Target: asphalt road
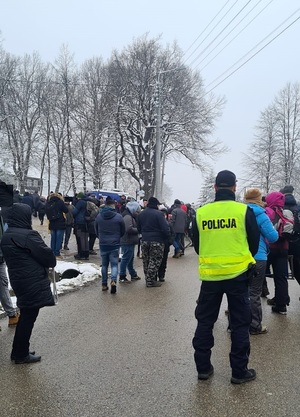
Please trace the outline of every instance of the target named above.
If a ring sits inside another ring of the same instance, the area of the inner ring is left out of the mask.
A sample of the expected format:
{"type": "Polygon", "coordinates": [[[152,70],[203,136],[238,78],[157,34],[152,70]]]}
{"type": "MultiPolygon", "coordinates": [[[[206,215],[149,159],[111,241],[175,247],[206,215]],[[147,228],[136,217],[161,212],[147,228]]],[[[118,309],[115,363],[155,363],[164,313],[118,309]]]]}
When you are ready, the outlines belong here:
{"type": "MultiPolygon", "coordinates": [[[[257,380],[237,387],[230,383],[229,351],[231,335],[227,333],[226,303],[225,299],[215,329],[215,346],[212,357],[215,373],[209,381],[198,381],[193,359],[192,339],[195,328],[194,309],[200,286],[197,276],[197,257],[192,248],[188,248],[184,257],[175,260],[170,255],[166,281],[161,288],[146,288],[144,280],[128,284],[119,285],[117,294],[102,293],[99,281],[72,293],[60,296],[58,306],[42,309],[36,323],[31,340],[31,348],[42,355],[42,362],[31,365],[13,365],[9,359],[14,330],[7,327],[7,318],[0,319],[2,330],[0,334],[1,394],[0,415],[14,417],[155,417],[191,417],[196,416],[229,417],[300,417],[299,393],[300,373],[300,289],[296,281],[289,281],[291,301],[287,316],[274,315],[263,299],[264,318],[269,330],[267,335],[252,336],[250,366],[257,370],[257,380]]],[[[141,259],[136,259],[138,271],[142,277],[141,259]]],[[[272,291],[272,279],[268,281],[272,291]]]]}

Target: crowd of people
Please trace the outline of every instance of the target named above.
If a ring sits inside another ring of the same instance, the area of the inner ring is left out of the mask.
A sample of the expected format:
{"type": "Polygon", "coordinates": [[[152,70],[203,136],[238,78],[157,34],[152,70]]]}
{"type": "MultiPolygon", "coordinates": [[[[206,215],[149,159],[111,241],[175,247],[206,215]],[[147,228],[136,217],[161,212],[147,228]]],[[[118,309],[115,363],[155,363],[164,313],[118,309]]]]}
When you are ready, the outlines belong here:
{"type": "Polygon", "coordinates": [[[211,360],[211,350],[214,344],[213,327],[218,317],[223,295],[227,295],[229,328],[231,335],[230,363],[232,370],[231,383],[239,384],[256,379],[255,369],[248,369],[250,346],[250,335],[260,335],[268,332],[267,326],[263,323],[261,298],[270,294],[265,280],[266,274],[273,275],[275,294],[267,300],[274,313],[286,316],[289,303],[288,282],[289,269],[300,285],[300,230],[299,207],[293,195],[294,188],[290,185],[264,196],[258,188],[246,189],[243,202],[236,202],[236,176],[230,171],[220,171],[215,180],[215,200],[195,210],[189,205],[176,198],[171,208],[161,203],[155,196],[135,202],[123,196],[117,201],[108,196],[104,199],[92,194],[78,193],[75,198],[63,198],[62,194],[51,192],[45,201],[37,195],[14,195],[14,204],[10,210],[5,210],[2,214],[7,232],[3,234],[1,245],[2,255],[0,266],[6,262],[12,287],[17,297],[17,304],[21,314],[12,307],[5,268],[1,269],[0,300],[9,317],[9,325],[17,325],[11,356],[16,364],[37,362],[42,358],[29,350],[30,336],[40,308],[54,304],[45,270],[61,259],[61,250],[69,250],[69,241],[73,230],[77,247],[76,260],[88,260],[90,254],[97,254],[94,248],[95,242],[99,239],[99,252],[101,260],[102,290],[116,295],[118,283],[124,284],[141,279],[135,268],[135,256],[141,256],[146,288],[160,287],[165,280],[170,247],[174,247],[173,258],[178,260],[184,256],[187,238],[198,254],[199,276],[202,282],[195,314],[198,323],[193,340],[194,356],[199,380],[206,380],[213,375],[214,369],[211,360]],[[38,233],[32,230],[32,215],[39,218],[43,226],[45,215],[51,236],[50,249],[43,243],[38,233]],[[43,294],[35,294],[38,283],[44,282],[43,294]],[[22,277],[23,270],[36,271],[22,277]]]}
{"type": "Polygon", "coordinates": [[[174,259],[184,254],[184,237],[195,213],[192,208],[182,205],[179,200],[175,200],[174,204],[169,210],[154,197],[136,202],[122,196],[119,202],[109,197],[97,199],[95,195],[80,193],[73,199],[65,198],[59,193],[51,192],[46,200],[40,197],[37,193],[25,193],[23,198],[15,191],[11,205],[1,209],[0,300],[9,318],[8,326],[16,326],[10,359],[16,364],[34,363],[41,361],[41,356],[30,350],[30,339],[34,324],[42,307],[55,305],[47,269],[55,267],[57,260],[61,259],[61,249],[69,250],[68,244],[73,230],[76,239],[77,249],[76,260],[88,260],[90,254],[97,254],[93,247],[97,238],[99,239],[102,279],[102,291],[109,290],[108,267],[111,266],[110,283],[110,293],[116,294],[119,274],[119,282],[124,283],[140,279],[134,267],[135,246],[139,244],[142,255],[146,287],[159,287],[164,280],[170,244],[174,244],[174,259]],[[43,226],[45,214],[48,221],[48,228],[51,235],[49,248],[45,243],[38,232],[32,229],[32,216],[38,217],[43,226]],[[10,282],[17,299],[18,310],[13,307],[8,287],[8,278],[6,272],[7,266],[10,282]],[[122,254],[119,271],[119,257],[120,249],[122,254]],[[130,280],[126,276],[128,271],[130,280]]]}

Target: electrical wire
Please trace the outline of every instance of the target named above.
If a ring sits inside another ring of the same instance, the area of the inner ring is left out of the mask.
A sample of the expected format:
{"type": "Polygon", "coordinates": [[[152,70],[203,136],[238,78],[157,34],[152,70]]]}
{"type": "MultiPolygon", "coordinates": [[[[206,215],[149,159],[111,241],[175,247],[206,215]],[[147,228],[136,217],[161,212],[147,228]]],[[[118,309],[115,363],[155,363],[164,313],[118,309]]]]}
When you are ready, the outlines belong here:
{"type": "MultiPolygon", "coordinates": [[[[222,21],[232,9],[238,1],[238,0],[235,1],[235,2],[225,14],[212,29],[208,34],[202,41],[194,50],[185,60],[183,64],[185,64],[200,47],[203,43],[214,30],[222,21]]],[[[197,38],[192,45],[194,45],[194,44],[200,37],[215,19],[223,9],[228,3],[228,0],[227,3],[225,5],[218,13],[213,19],[206,27],[197,38]]],[[[191,48],[190,46],[189,50],[191,48]]]]}
{"type": "MultiPolygon", "coordinates": [[[[221,50],[204,66],[199,70],[200,72],[202,71],[218,56],[237,38],[255,19],[275,0],[270,0],[268,4],[255,15],[246,26],[239,31],[221,50]]],[[[200,65],[202,61],[197,65],[198,66],[194,69],[197,69],[199,65],[200,65]]],[[[252,8],[251,12],[253,10],[252,8]]],[[[219,42],[218,46],[220,44],[219,42]]],[[[208,55],[205,57],[206,58],[208,55]]]]}
{"type": "MultiPolygon", "coordinates": [[[[299,15],[297,18],[286,27],[278,34],[274,37],[266,44],[243,63],[237,68],[208,91],[203,95],[205,95],[209,94],[212,91],[226,80],[241,68],[259,53],[269,45],[283,33],[288,29],[300,19],[299,15]]],[[[208,86],[212,84],[224,74],[229,71],[229,69],[226,71],[220,76],[208,85],[208,86]]],[[[248,55],[250,53],[247,53],[244,57],[248,55]]],[[[252,48],[252,50],[248,52],[250,52],[255,48],[252,48]]],[[[234,63],[234,65],[229,68],[231,68],[235,65],[234,63]]],[[[238,63],[241,59],[237,61],[238,63]]]]}
{"type": "MultiPolygon", "coordinates": [[[[226,34],[212,50],[201,60],[195,68],[195,69],[204,61],[205,61],[207,57],[211,55],[217,48],[218,46],[222,44],[231,33],[245,20],[249,15],[263,0],[259,0],[245,16],[240,19],[238,23],[226,34]]],[[[241,33],[249,24],[242,28],[239,33],[241,33]]],[[[262,10],[255,16],[257,17],[262,11],[262,10]]],[[[273,1],[274,0],[271,0],[269,4],[273,1]]],[[[252,21],[254,20],[253,18],[252,21]]],[[[229,44],[228,42],[227,45],[229,44]]]]}
{"type": "Polygon", "coordinates": [[[239,15],[251,2],[251,0],[248,0],[248,1],[239,11],[229,22],[218,34],[204,49],[205,50],[201,51],[199,55],[192,61],[190,65],[192,66],[205,51],[212,45],[215,41],[227,28],[239,15]]]}

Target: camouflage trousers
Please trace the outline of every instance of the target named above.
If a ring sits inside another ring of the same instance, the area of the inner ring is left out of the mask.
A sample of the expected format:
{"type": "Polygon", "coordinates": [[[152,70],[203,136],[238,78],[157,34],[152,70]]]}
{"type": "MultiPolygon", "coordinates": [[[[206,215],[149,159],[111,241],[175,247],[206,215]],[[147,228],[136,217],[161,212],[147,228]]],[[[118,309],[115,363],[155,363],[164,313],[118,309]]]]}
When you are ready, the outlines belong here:
{"type": "Polygon", "coordinates": [[[143,268],[146,282],[151,282],[155,280],[163,257],[164,249],[164,243],[156,242],[142,241],[141,246],[143,262],[143,268]]]}

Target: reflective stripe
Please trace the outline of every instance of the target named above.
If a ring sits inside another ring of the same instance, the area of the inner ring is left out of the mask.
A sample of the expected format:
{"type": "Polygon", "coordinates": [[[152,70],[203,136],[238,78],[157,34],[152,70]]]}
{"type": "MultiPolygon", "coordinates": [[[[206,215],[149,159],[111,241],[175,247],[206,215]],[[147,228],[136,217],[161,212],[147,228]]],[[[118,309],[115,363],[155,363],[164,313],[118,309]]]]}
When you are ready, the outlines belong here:
{"type": "MultiPolygon", "coordinates": [[[[236,273],[241,273],[249,269],[248,268],[249,263],[248,262],[244,264],[245,265],[241,264],[235,265],[230,267],[230,271],[228,271],[228,275],[230,275],[236,273]]],[[[225,275],[223,274],[227,272],[226,271],[223,266],[222,268],[210,269],[201,269],[201,275],[225,275]]]]}
{"type": "Polygon", "coordinates": [[[231,256],[221,257],[215,257],[211,258],[203,257],[199,256],[199,260],[200,264],[210,264],[227,263],[231,263],[231,262],[235,264],[239,262],[241,263],[249,260],[249,256],[247,255],[243,255],[245,256],[235,256],[229,257],[231,256]]]}

